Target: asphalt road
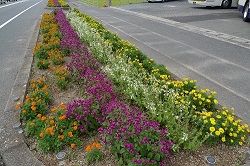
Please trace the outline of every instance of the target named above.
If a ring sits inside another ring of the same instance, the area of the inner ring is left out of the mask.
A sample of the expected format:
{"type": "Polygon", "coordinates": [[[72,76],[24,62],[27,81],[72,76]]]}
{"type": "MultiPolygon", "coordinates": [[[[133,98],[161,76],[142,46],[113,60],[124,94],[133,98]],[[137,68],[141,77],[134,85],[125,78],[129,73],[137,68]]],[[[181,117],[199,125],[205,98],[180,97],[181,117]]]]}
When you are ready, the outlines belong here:
{"type": "Polygon", "coordinates": [[[12,88],[14,84],[16,77],[21,65],[31,37],[33,31],[38,19],[42,14],[46,5],[47,1],[43,0],[17,0],[19,1],[6,2],[6,4],[1,4],[0,7],[0,68],[0,111],[3,111],[9,98],[14,98],[14,96],[10,96],[12,88]]]}
{"type": "Polygon", "coordinates": [[[139,47],[146,55],[155,59],[155,61],[168,67],[170,71],[180,78],[188,78],[198,80],[198,87],[214,90],[218,92],[217,97],[221,105],[229,108],[234,107],[236,115],[243,119],[245,122],[250,124],[250,88],[249,84],[250,80],[250,42],[249,37],[250,31],[249,24],[242,21],[241,14],[235,9],[226,9],[212,8],[212,9],[192,7],[185,1],[171,1],[163,3],[147,3],[100,9],[88,6],[78,2],[71,2],[71,7],[77,7],[83,12],[90,15],[102,23],[106,28],[119,35],[123,39],[128,40],[139,47]]]}

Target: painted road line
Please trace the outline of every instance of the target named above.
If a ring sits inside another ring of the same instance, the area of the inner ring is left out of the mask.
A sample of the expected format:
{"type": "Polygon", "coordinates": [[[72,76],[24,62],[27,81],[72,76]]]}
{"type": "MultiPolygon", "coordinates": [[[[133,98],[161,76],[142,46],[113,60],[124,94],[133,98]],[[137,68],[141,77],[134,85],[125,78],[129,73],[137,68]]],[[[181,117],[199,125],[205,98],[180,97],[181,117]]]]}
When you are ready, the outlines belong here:
{"type": "Polygon", "coordinates": [[[135,12],[124,9],[119,8],[115,7],[112,7],[112,8],[125,12],[129,13],[134,14],[143,18],[149,19],[151,20],[160,22],[168,25],[191,32],[199,34],[212,38],[222,41],[230,43],[244,48],[250,49],[250,40],[227,34],[211,30],[190,25],[186,24],[187,23],[182,23],[175,21],[159,17],[146,14],[142,13],[135,12]]]}
{"type": "Polygon", "coordinates": [[[0,30],[2,28],[9,23],[22,14],[31,8],[35,6],[44,0],[40,0],[40,1],[33,5],[24,10],[18,14],[7,21],[1,25],[0,26],[0,30]]]}
{"type": "Polygon", "coordinates": [[[0,8],[2,8],[6,7],[20,3],[25,2],[30,0],[22,0],[24,1],[20,1],[13,3],[2,6],[0,6],[0,8]]]}

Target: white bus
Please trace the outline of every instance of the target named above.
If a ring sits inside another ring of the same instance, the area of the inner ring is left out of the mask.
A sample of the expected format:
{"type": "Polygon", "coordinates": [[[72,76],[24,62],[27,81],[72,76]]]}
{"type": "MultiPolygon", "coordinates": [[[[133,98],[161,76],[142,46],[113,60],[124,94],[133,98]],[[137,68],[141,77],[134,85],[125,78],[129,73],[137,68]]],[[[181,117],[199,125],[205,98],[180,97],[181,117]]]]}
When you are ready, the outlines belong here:
{"type": "Polygon", "coordinates": [[[220,6],[218,7],[226,8],[237,7],[237,0],[188,0],[189,5],[190,4],[202,6],[211,7],[215,7],[220,6]]]}
{"type": "Polygon", "coordinates": [[[238,5],[238,10],[243,13],[243,21],[247,22],[250,21],[250,11],[249,0],[239,0],[238,5]]]}

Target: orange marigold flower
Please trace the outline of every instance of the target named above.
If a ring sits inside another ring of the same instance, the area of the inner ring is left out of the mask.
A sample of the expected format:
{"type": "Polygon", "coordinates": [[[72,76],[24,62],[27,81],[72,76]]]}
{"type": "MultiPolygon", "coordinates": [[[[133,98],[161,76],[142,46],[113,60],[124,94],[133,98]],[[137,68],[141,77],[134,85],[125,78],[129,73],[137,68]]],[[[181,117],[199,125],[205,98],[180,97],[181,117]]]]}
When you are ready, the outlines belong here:
{"type": "Polygon", "coordinates": [[[26,110],[22,110],[22,113],[25,114],[26,112],[26,110]]]}
{"type": "Polygon", "coordinates": [[[58,105],[60,106],[59,107],[63,109],[66,109],[66,105],[62,103],[58,105]]]}
{"type": "Polygon", "coordinates": [[[77,130],[77,126],[74,126],[73,129],[76,130],[77,130]]]}
{"type": "Polygon", "coordinates": [[[95,147],[97,143],[95,142],[93,142],[92,146],[95,147]]]}
{"type": "Polygon", "coordinates": [[[40,138],[41,136],[41,139],[44,135],[42,131],[39,135],[40,138]]]}
{"type": "Polygon", "coordinates": [[[36,107],[35,106],[31,106],[31,110],[34,111],[36,110],[36,107]]]}
{"type": "Polygon", "coordinates": [[[100,142],[99,144],[98,142],[96,145],[96,148],[100,148],[101,146],[100,142]]]}
{"type": "Polygon", "coordinates": [[[43,88],[40,89],[42,90],[46,90],[47,88],[46,84],[43,88]]]}
{"type": "Polygon", "coordinates": [[[48,95],[50,93],[46,92],[45,91],[45,95],[48,95]]]}
{"type": "Polygon", "coordinates": [[[59,120],[63,120],[66,119],[66,115],[63,115],[59,117],[59,120]]]}
{"type": "Polygon", "coordinates": [[[41,118],[42,115],[41,114],[37,114],[37,118],[41,118]]]}
{"type": "Polygon", "coordinates": [[[88,151],[92,150],[92,148],[89,144],[86,148],[86,152],[90,152],[88,151]]]}
{"type": "Polygon", "coordinates": [[[68,132],[68,136],[71,137],[73,137],[73,133],[72,132],[68,132]]]}
{"type": "Polygon", "coordinates": [[[75,149],[75,144],[73,142],[71,145],[72,150],[74,147],[75,149]]]}
{"type": "Polygon", "coordinates": [[[45,81],[45,79],[43,76],[41,79],[40,77],[40,81],[43,81],[41,82],[45,81]]]}
{"type": "Polygon", "coordinates": [[[52,124],[54,124],[54,120],[50,120],[50,124],[54,125],[52,124]]]}
{"type": "Polygon", "coordinates": [[[53,108],[52,107],[51,112],[55,112],[57,109],[58,108],[53,108]]]}
{"type": "Polygon", "coordinates": [[[40,120],[45,121],[46,120],[46,116],[42,116],[42,119],[40,120]]]}
{"type": "Polygon", "coordinates": [[[36,102],[32,102],[31,105],[34,106],[36,105],[36,102]]]}
{"type": "Polygon", "coordinates": [[[47,132],[51,132],[52,129],[49,127],[50,128],[46,128],[45,132],[49,133],[47,132]]]}
{"type": "Polygon", "coordinates": [[[60,132],[63,132],[63,129],[60,129],[60,132]]]}
{"type": "Polygon", "coordinates": [[[17,105],[16,104],[15,109],[18,109],[19,107],[19,105],[17,105]]]}
{"type": "Polygon", "coordinates": [[[33,89],[37,86],[33,83],[31,85],[32,90],[33,89]]]}
{"type": "Polygon", "coordinates": [[[54,133],[53,130],[52,132],[51,130],[50,135],[52,135],[53,137],[54,133]]]}

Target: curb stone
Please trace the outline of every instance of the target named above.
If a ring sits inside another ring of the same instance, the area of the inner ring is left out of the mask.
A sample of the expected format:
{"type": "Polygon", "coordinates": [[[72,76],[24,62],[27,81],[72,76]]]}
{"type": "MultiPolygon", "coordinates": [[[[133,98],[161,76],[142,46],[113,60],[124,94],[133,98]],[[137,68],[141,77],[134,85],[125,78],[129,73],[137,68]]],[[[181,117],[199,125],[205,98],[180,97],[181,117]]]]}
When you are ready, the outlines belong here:
{"type": "Polygon", "coordinates": [[[23,102],[26,94],[26,90],[30,76],[31,67],[33,60],[33,49],[35,46],[39,32],[40,25],[42,17],[40,16],[37,21],[35,26],[33,30],[34,30],[30,39],[30,41],[21,66],[17,74],[15,82],[5,108],[4,111],[0,111],[0,166],[43,166],[43,163],[36,158],[29,149],[26,143],[20,127],[15,128],[12,126],[20,122],[20,110],[15,109],[16,104],[23,102]],[[1,165],[3,161],[3,165],[1,165]]]}

